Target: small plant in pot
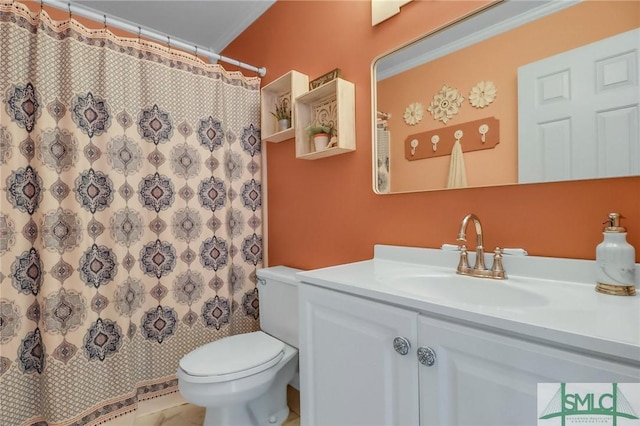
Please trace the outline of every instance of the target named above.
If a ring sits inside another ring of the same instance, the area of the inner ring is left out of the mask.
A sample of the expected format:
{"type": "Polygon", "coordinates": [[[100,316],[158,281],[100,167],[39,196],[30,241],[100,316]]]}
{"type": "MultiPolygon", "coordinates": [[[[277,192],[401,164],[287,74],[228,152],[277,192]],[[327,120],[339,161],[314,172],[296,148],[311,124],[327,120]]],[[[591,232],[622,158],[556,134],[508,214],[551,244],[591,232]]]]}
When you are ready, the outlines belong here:
{"type": "Polygon", "coordinates": [[[288,101],[286,98],[282,98],[280,101],[275,103],[275,112],[270,112],[278,121],[278,131],[282,131],[287,129],[291,127],[291,112],[289,108],[288,101]]]}
{"type": "Polygon", "coordinates": [[[307,130],[310,137],[313,141],[315,147],[315,151],[320,151],[325,149],[329,147],[330,139],[334,136],[336,132],[334,127],[330,125],[322,125],[315,125],[309,126],[307,130]]]}

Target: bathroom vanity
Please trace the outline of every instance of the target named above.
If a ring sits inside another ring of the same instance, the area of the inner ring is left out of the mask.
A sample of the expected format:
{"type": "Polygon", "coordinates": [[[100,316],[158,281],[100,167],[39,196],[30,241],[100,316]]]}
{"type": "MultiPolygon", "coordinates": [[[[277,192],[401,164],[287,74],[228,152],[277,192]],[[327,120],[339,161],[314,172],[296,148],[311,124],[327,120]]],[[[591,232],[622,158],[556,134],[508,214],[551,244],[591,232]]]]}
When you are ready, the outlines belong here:
{"type": "Polygon", "coordinates": [[[640,298],[602,295],[594,291],[595,262],[569,259],[505,256],[506,281],[455,275],[458,253],[439,250],[377,245],[371,260],[300,273],[300,362],[302,423],[308,425],[535,425],[543,407],[538,407],[537,392],[538,383],[611,383],[640,383],[640,298]]]}

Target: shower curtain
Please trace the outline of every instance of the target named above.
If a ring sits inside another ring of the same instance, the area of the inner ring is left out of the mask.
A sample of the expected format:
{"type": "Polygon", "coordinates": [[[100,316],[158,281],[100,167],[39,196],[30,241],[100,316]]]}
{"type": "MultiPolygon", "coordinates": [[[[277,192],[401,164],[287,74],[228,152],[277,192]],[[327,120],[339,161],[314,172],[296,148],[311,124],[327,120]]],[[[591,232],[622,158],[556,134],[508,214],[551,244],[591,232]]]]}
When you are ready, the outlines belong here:
{"type": "Polygon", "coordinates": [[[390,132],[388,129],[386,121],[379,120],[376,127],[377,159],[377,189],[379,193],[390,193],[390,132]]]}
{"type": "Polygon", "coordinates": [[[31,14],[21,2],[0,2],[0,261],[0,425],[93,425],[135,410],[139,401],[177,391],[175,374],[180,358],[194,348],[224,336],[258,330],[258,303],[255,271],[262,263],[259,107],[259,78],[248,78],[159,44],[116,37],[106,29],[89,30],[75,21],[55,22],[43,11],[31,14]]]}

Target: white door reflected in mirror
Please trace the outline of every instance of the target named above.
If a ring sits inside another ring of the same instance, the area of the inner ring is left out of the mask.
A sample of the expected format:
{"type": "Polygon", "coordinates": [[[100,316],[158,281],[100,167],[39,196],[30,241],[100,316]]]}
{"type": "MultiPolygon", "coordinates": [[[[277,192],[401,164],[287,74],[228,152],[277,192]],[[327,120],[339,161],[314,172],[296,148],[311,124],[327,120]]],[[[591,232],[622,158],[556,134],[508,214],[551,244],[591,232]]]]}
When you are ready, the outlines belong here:
{"type": "Polygon", "coordinates": [[[518,183],[522,183],[626,176],[640,174],[640,144],[638,134],[638,106],[640,95],[638,85],[640,69],[637,65],[640,29],[636,29],[523,66],[518,69],[518,106],[519,151],[518,183]]]}

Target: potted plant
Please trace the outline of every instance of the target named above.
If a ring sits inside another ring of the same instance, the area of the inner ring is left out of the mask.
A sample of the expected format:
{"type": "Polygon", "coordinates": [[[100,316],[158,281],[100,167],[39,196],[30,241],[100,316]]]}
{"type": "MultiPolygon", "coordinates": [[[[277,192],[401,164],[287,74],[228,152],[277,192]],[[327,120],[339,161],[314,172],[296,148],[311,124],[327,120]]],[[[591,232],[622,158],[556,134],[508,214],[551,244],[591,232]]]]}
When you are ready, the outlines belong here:
{"type": "Polygon", "coordinates": [[[335,134],[335,128],[331,125],[327,125],[321,124],[319,125],[314,125],[310,126],[307,130],[309,135],[312,139],[315,147],[315,151],[325,150],[329,145],[329,141],[335,134]]]}
{"type": "Polygon", "coordinates": [[[278,121],[278,131],[283,131],[291,127],[291,112],[289,108],[289,103],[288,99],[283,97],[280,101],[275,103],[276,111],[271,113],[278,121]]]}

